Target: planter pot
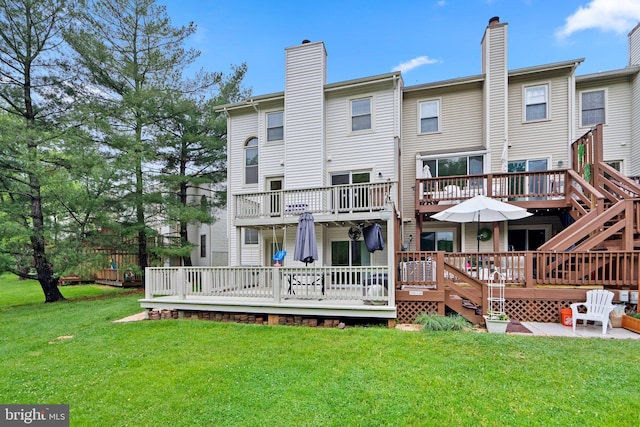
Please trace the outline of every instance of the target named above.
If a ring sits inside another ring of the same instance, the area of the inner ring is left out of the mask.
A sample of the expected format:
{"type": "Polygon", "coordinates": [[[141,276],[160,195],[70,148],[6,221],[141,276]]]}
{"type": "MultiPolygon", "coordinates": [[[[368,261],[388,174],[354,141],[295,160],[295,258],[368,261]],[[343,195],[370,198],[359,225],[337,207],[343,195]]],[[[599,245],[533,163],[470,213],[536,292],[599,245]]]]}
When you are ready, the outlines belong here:
{"type": "Polygon", "coordinates": [[[486,316],[484,316],[487,329],[489,333],[498,334],[505,334],[508,325],[510,321],[508,320],[491,319],[486,316]]]}
{"type": "Polygon", "coordinates": [[[622,317],[622,327],[626,329],[630,330],[636,333],[640,334],[640,319],[625,315],[623,316],[622,317]]]}

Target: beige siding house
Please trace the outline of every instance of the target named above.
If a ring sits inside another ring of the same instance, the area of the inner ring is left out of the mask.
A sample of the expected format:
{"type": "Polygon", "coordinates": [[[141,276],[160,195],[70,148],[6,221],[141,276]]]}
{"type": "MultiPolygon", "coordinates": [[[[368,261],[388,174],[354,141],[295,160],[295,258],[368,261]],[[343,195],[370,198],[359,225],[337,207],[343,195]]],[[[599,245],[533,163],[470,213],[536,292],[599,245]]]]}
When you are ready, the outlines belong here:
{"type": "Polygon", "coordinates": [[[228,119],[228,266],[209,269],[150,269],[147,273],[147,296],[141,303],[146,308],[244,313],[282,323],[283,316],[384,319],[410,322],[421,312],[453,310],[479,324],[487,310],[487,283],[495,272],[507,283],[506,312],[521,320],[556,321],[571,301],[584,301],[585,286],[622,290],[638,290],[640,242],[640,65],[640,26],[629,33],[629,67],[595,74],[578,75],[582,58],[509,70],[508,24],[491,18],[480,41],[481,74],[405,87],[399,71],[335,83],[326,83],[327,54],[323,42],[306,42],[285,49],[284,91],[220,107],[228,119]],[[459,223],[434,220],[432,215],[480,194],[525,208],[533,215],[518,221],[459,223]],[[312,216],[318,256],[305,262],[294,256],[300,220],[312,216]],[[387,244],[372,251],[364,233],[375,227],[387,244]]]}

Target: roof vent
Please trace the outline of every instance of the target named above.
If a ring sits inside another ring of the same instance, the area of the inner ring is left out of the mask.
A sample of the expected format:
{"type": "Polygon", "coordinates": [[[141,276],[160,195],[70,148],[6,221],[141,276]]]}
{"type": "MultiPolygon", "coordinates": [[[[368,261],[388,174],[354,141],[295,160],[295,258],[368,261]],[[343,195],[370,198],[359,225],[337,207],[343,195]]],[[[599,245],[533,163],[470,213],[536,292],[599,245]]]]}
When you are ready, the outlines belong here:
{"type": "Polygon", "coordinates": [[[306,44],[311,43],[310,40],[304,39],[301,44],[306,44]]]}
{"type": "Polygon", "coordinates": [[[499,16],[495,16],[491,18],[490,18],[489,22],[489,26],[495,26],[499,24],[500,20],[499,16]]]}

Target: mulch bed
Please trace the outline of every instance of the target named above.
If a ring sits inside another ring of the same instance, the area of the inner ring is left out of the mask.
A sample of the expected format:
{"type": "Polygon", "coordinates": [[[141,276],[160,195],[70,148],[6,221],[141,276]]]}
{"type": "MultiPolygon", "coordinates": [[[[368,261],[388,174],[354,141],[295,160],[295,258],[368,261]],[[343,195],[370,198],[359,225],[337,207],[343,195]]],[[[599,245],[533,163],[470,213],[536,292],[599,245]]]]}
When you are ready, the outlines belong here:
{"type": "Polygon", "coordinates": [[[533,333],[524,326],[517,320],[511,319],[509,324],[507,326],[506,332],[509,333],[509,332],[514,333],[533,333]]]}

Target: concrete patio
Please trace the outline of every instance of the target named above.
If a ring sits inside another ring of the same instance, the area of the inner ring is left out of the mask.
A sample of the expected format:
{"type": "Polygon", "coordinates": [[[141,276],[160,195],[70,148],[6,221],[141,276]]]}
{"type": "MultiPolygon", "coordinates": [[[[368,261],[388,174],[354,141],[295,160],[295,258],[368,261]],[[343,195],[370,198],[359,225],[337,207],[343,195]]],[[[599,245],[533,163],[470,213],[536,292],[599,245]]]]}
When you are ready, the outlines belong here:
{"type": "Polygon", "coordinates": [[[640,340],[640,334],[638,334],[623,328],[608,328],[606,335],[602,335],[602,328],[600,324],[596,325],[590,324],[584,326],[581,322],[578,326],[577,324],[575,334],[570,326],[564,326],[559,323],[522,322],[523,326],[530,330],[533,335],[540,336],[552,336],[567,337],[590,338],[623,339],[633,339],[640,340]]]}

